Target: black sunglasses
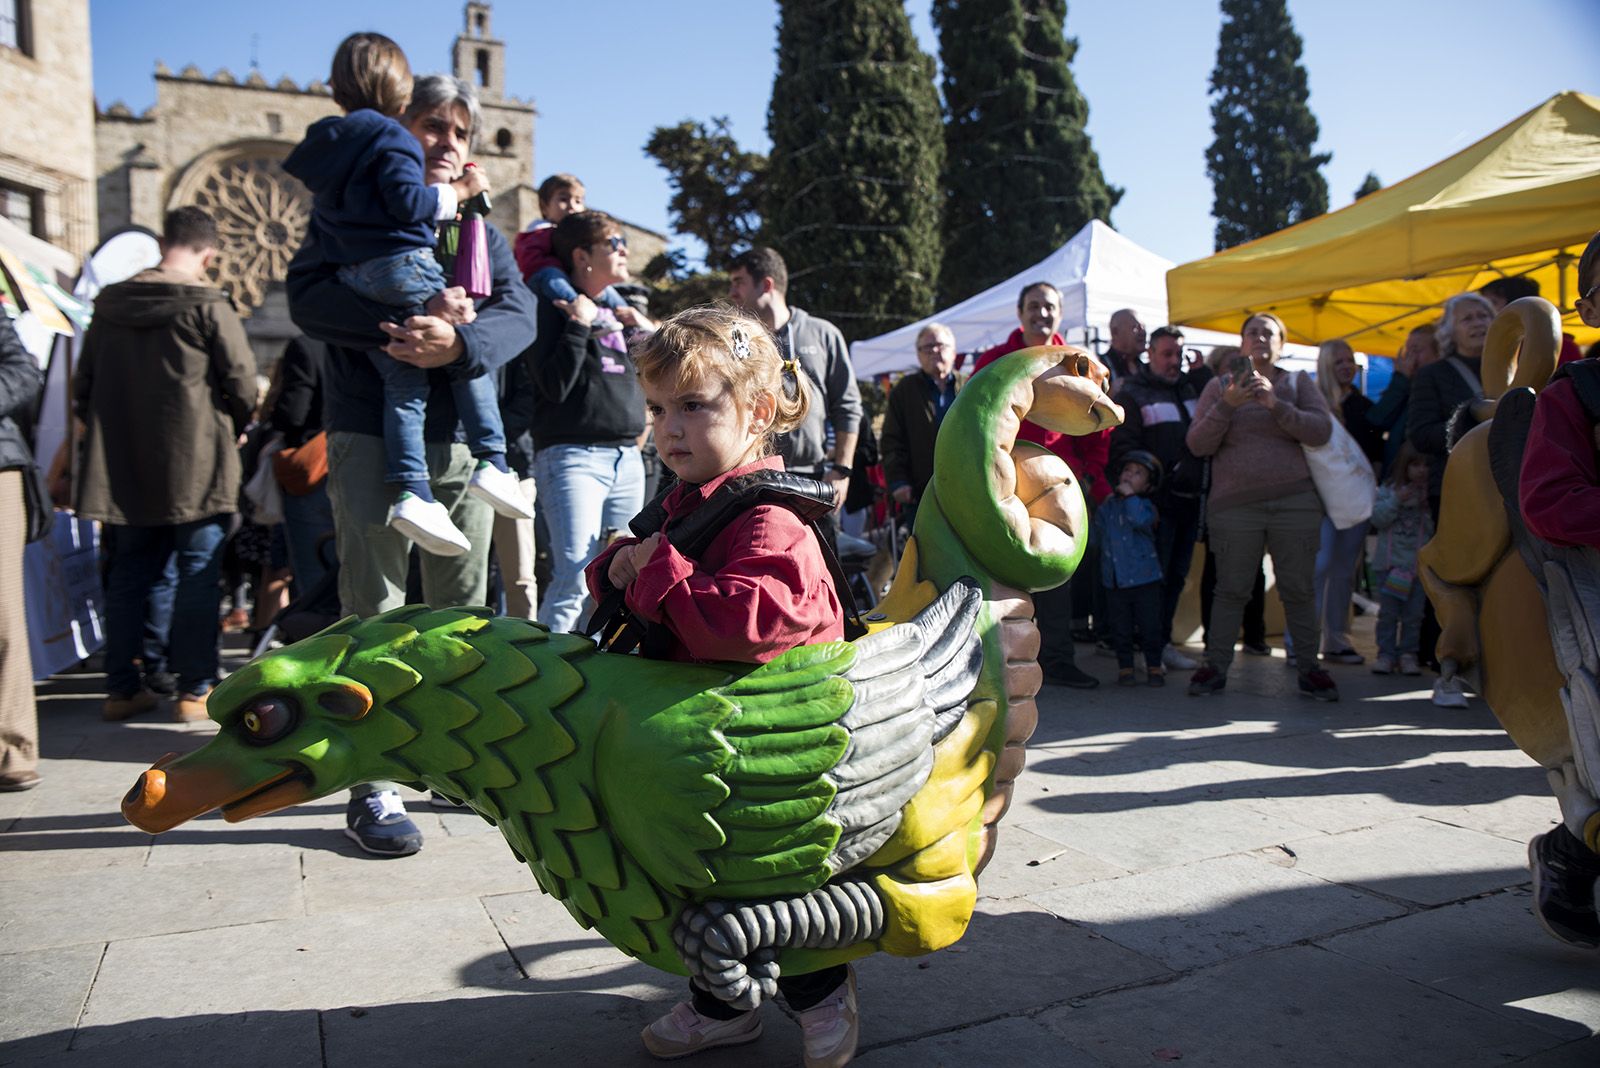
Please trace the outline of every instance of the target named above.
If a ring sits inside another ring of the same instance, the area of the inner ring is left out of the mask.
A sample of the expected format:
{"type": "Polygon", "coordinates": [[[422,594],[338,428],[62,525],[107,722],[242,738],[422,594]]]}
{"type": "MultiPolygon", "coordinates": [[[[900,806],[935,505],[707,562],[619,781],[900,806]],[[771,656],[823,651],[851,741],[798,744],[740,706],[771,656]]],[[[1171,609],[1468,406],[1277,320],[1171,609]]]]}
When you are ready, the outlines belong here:
{"type": "Polygon", "coordinates": [[[606,241],[612,251],[619,251],[627,248],[627,242],[625,236],[618,234],[609,236],[606,241]]]}

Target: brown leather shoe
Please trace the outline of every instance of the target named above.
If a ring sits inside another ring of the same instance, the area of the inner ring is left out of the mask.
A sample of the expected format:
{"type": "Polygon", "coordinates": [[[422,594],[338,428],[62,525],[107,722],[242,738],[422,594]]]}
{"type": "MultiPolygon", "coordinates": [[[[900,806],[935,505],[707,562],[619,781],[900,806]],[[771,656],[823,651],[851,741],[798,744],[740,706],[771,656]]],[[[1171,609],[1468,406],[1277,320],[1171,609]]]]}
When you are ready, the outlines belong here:
{"type": "Polygon", "coordinates": [[[142,689],[131,695],[108,695],[103,705],[102,712],[102,720],[114,722],[122,721],[155,708],[158,703],[157,695],[148,690],[142,689]]]}
{"type": "Polygon", "coordinates": [[[14,773],[0,774],[0,792],[16,792],[30,789],[38,785],[43,780],[37,771],[29,770],[14,773]]]}
{"type": "Polygon", "coordinates": [[[208,719],[207,708],[207,695],[196,695],[188,693],[184,693],[179,695],[174,704],[174,719],[178,722],[200,722],[208,719]]]}

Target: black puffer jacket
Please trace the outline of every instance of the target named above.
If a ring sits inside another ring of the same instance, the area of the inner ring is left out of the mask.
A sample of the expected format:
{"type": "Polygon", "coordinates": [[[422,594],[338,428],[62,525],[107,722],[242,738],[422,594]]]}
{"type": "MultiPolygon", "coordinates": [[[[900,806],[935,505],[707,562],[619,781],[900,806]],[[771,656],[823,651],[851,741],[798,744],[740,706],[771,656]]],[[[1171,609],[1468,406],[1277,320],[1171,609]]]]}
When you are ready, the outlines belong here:
{"type": "Polygon", "coordinates": [[[1115,399],[1124,409],[1124,422],[1111,433],[1107,472],[1109,480],[1115,485],[1125,454],[1134,449],[1148,450],[1160,460],[1166,473],[1161,494],[1196,498],[1202,489],[1203,465],[1189,450],[1185,438],[1198,398],[1198,390],[1184,374],[1172,383],[1154,375],[1146,367],[1122,382],[1115,399]]]}
{"type": "Polygon", "coordinates": [[[0,470],[25,468],[34,461],[24,428],[32,425],[39,396],[43,387],[43,376],[34,357],[26,351],[9,318],[0,315],[0,470]]]}
{"type": "Polygon", "coordinates": [[[1444,469],[1448,456],[1447,430],[1450,419],[1458,407],[1482,395],[1481,386],[1475,389],[1461,369],[1451,363],[1457,358],[1473,379],[1478,379],[1482,360],[1448,356],[1419,370],[1412,384],[1407,419],[1407,437],[1416,449],[1427,457],[1430,465],[1429,493],[1434,500],[1440,496],[1444,469]]]}

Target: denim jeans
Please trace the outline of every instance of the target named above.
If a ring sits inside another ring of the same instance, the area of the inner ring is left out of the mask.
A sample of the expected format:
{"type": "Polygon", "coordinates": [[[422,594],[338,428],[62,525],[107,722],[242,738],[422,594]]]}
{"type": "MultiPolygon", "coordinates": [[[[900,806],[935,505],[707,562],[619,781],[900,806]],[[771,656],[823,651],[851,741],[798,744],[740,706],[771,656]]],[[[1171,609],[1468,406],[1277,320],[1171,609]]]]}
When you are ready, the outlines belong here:
{"type": "Polygon", "coordinates": [[[1390,569],[1384,569],[1377,577],[1377,588],[1379,592],[1379,611],[1376,628],[1376,638],[1379,655],[1396,660],[1400,654],[1418,655],[1426,596],[1420,576],[1415,575],[1409,596],[1403,599],[1383,591],[1383,586],[1390,569]]]}
{"type": "MultiPolygon", "coordinates": [[[[527,285],[540,299],[553,302],[557,300],[570,302],[576,299],[577,293],[568,276],[560,267],[551,266],[535,272],[527,278],[527,285]]],[[[599,296],[595,303],[615,310],[627,306],[627,301],[609,285],[599,296]]]]}
{"type": "Polygon", "coordinates": [[[170,558],[176,556],[177,576],[169,645],[169,669],[177,675],[181,692],[201,696],[215,684],[217,673],[222,549],[232,517],[220,515],[182,524],[152,527],[115,526],[107,580],[106,685],[109,694],[124,696],[140,691],[140,675],[133,662],[143,648],[147,603],[170,558]]]}
{"type": "MultiPolygon", "coordinates": [[[[284,528],[296,597],[301,596],[317,584],[326,571],[318,545],[324,537],[334,534],[334,519],[326,479],[306,495],[283,494],[284,528]]],[[[325,553],[331,558],[336,555],[331,546],[325,553]]]]}
{"type": "Polygon", "coordinates": [[[588,598],[582,568],[603,548],[603,537],[608,530],[628,531],[628,523],[643,506],[643,467],[638,447],[558,445],[542,448],[535,455],[534,470],[541,510],[549,528],[552,574],[536,619],[555,632],[573,631],[580,625],[588,598]]]}
{"type": "Polygon", "coordinates": [[[1337,652],[1352,648],[1347,625],[1356,569],[1368,530],[1368,523],[1362,523],[1342,530],[1334,527],[1332,521],[1325,517],[1322,522],[1314,575],[1315,603],[1321,622],[1322,652],[1337,652]]]}
{"type": "Polygon", "coordinates": [[[413,249],[339,268],[337,276],[345,286],[364,298],[400,309],[401,316],[421,313],[426,302],[448,285],[432,248],[413,249]]]}
{"type": "MultiPolygon", "coordinates": [[[[175,556],[169,556],[160,575],[150,588],[144,617],[142,646],[139,656],[144,677],[168,671],[168,647],[177,581],[177,564],[175,556]]],[[[109,584],[109,564],[115,553],[115,543],[118,527],[114,525],[105,525],[101,533],[103,583],[109,584]]]]}
{"type": "Polygon", "coordinates": [[[1110,638],[1120,668],[1133,668],[1135,664],[1135,633],[1136,629],[1148,668],[1161,668],[1165,642],[1161,638],[1161,614],[1163,602],[1163,583],[1151,582],[1136,586],[1106,590],[1110,638]]]}
{"type": "MultiPolygon", "coordinates": [[[[427,371],[395,359],[382,352],[371,352],[367,356],[383,381],[384,399],[383,425],[385,449],[384,481],[389,483],[426,482],[429,477],[424,440],[425,405],[431,389],[427,371]]],[[[480,458],[505,451],[506,445],[494,378],[488,374],[468,379],[451,379],[450,387],[471,455],[480,458]]]]}
{"type": "Polygon", "coordinates": [[[152,587],[147,602],[147,611],[143,632],[142,670],[146,676],[168,670],[170,634],[177,587],[177,562],[175,556],[169,556],[160,576],[152,587]]]}

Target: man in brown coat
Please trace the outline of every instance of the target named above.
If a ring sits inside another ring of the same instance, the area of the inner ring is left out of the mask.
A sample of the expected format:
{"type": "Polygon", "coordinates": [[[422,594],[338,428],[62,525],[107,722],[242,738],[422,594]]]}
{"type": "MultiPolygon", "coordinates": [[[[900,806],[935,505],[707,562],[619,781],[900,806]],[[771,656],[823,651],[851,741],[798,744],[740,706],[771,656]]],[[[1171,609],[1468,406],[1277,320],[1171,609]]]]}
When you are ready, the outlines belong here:
{"type": "Polygon", "coordinates": [[[944,325],[932,322],[919,332],[916,343],[920,371],[903,376],[889,391],[881,436],[884,474],[889,491],[897,503],[914,508],[932,475],[935,441],[940,423],[962,384],[953,371],[956,356],[953,333],[944,325]]]}
{"type": "Polygon", "coordinates": [[[170,556],[177,554],[178,578],[170,640],[170,668],[178,677],[177,720],[205,719],[205,697],[216,681],[221,549],[237,506],[241,475],[237,439],[256,403],[255,362],[240,321],[227,296],[204,277],[219,245],[215,220],[196,207],[174,209],[166,218],[159,265],[99,293],[74,380],[76,411],[86,428],[77,513],[105,524],[108,545],[105,718],[122,719],[155,706],[157,697],[144,687],[134,660],[140,655],[147,597],[170,556]]]}

